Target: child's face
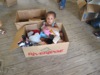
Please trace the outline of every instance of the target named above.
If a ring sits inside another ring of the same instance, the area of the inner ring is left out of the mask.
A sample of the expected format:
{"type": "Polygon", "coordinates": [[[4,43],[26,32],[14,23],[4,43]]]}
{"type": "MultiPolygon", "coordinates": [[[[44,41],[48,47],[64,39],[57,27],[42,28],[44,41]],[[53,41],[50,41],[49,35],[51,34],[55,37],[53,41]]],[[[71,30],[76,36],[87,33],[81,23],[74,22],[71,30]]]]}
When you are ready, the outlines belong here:
{"type": "Polygon", "coordinates": [[[52,23],[53,23],[55,19],[53,14],[49,14],[46,18],[46,22],[50,25],[52,25],[52,23]]]}

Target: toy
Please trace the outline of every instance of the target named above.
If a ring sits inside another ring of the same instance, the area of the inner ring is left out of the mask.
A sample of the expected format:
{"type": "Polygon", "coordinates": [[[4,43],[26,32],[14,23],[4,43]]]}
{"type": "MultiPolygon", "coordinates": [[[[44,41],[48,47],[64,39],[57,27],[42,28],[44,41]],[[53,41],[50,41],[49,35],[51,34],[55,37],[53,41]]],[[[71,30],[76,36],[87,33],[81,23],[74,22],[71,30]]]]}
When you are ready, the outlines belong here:
{"type": "Polygon", "coordinates": [[[33,33],[35,32],[31,31],[27,33],[27,35],[29,38],[32,34],[33,36],[33,33]]]}
{"type": "Polygon", "coordinates": [[[0,28],[0,32],[1,34],[5,34],[5,31],[1,29],[0,28]]]}
{"type": "Polygon", "coordinates": [[[48,37],[45,33],[41,31],[40,33],[40,37],[43,38],[48,38],[48,37]]]}
{"type": "Polygon", "coordinates": [[[40,40],[40,36],[39,33],[35,33],[35,34],[30,36],[29,39],[34,45],[34,43],[38,43],[42,40],[40,40]]]}
{"type": "Polygon", "coordinates": [[[34,29],[36,30],[31,30],[27,32],[28,37],[35,34],[36,33],[40,33],[40,30],[34,29]]]}
{"type": "Polygon", "coordinates": [[[55,36],[53,40],[53,41],[55,44],[60,40],[60,36],[55,36]]]}
{"type": "Polygon", "coordinates": [[[32,46],[33,45],[25,35],[22,35],[22,39],[19,43],[18,41],[18,46],[21,47],[25,47],[32,46]]]}

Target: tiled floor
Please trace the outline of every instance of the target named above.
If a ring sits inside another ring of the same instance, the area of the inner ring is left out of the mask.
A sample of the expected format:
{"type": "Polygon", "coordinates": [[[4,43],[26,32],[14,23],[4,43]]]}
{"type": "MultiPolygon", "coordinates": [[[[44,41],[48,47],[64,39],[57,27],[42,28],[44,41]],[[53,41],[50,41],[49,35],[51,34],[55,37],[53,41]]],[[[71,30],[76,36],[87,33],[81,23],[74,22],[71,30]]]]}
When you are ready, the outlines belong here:
{"type": "Polygon", "coordinates": [[[93,28],[85,23],[86,22],[81,22],[79,18],[78,8],[76,2],[72,0],[69,0],[65,9],[63,10],[59,10],[57,4],[54,0],[18,0],[18,4],[12,7],[8,8],[5,6],[0,6],[0,18],[3,22],[3,27],[6,31],[7,33],[4,35],[0,35],[0,62],[1,60],[0,67],[0,75],[100,75],[100,39],[98,39],[92,34],[93,28]],[[12,42],[15,34],[17,30],[14,24],[16,11],[20,9],[29,9],[32,8],[46,8],[46,10],[52,10],[56,12],[57,14],[57,19],[64,24],[67,33],[70,41],[70,45],[68,51],[68,53],[64,55],[54,56],[29,58],[25,58],[25,57],[21,48],[15,49],[17,50],[11,51],[9,49],[10,45],[12,42]]]}

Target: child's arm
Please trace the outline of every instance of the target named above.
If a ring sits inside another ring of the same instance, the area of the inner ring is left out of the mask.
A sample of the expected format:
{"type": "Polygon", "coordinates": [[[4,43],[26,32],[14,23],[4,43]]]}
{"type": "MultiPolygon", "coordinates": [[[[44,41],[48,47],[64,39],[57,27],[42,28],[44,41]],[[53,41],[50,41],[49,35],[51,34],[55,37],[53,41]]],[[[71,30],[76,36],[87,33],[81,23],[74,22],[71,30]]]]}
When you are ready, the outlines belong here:
{"type": "Polygon", "coordinates": [[[60,31],[61,30],[57,27],[51,27],[51,29],[56,31],[60,31]]]}
{"type": "Polygon", "coordinates": [[[53,28],[55,30],[60,31],[60,29],[56,23],[53,28]]]}
{"type": "Polygon", "coordinates": [[[52,30],[59,31],[60,31],[60,29],[56,23],[55,24],[53,28],[52,26],[52,30]]]}
{"type": "Polygon", "coordinates": [[[40,28],[42,31],[45,26],[45,22],[43,22],[41,28],[40,28]]]}
{"type": "Polygon", "coordinates": [[[54,25],[55,28],[59,28],[57,24],[54,25]]]}
{"type": "Polygon", "coordinates": [[[50,30],[60,31],[61,30],[57,27],[54,27],[48,26],[46,27],[50,30]]]}

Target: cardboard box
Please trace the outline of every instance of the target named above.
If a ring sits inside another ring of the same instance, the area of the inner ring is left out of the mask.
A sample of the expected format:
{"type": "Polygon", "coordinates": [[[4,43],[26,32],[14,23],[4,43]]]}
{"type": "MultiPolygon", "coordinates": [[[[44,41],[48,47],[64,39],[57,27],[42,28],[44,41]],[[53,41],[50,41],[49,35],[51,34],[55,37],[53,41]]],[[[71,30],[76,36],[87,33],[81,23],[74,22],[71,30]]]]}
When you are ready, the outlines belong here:
{"type": "Polygon", "coordinates": [[[27,24],[35,23],[34,22],[34,20],[37,24],[38,21],[41,21],[44,20],[46,12],[46,10],[44,9],[30,9],[28,10],[18,10],[16,14],[16,18],[15,23],[17,29],[19,29],[23,26],[27,24]],[[35,19],[33,20],[29,21],[31,20],[29,19],[35,19]],[[35,20],[36,18],[38,20],[35,20]],[[42,20],[40,20],[40,19],[41,19],[42,20]]]}
{"type": "Polygon", "coordinates": [[[100,5],[100,0],[88,0],[91,1],[87,3],[89,4],[93,4],[100,5]]]}
{"type": "Polygon", "coordinates": [[[87,21],[92,20],[98,17],[98,15],[100,14],[96,13],[87,12],[87,9],[86,8],[82,8],[84,9],[80,10],[80,13],[81,21],[87,21]]]}
{"type": "Polygon", "coordinates": [[[83,8],[86,4],[86,1],[84,0],[77,0],[77,2],[79,9],[83,8]]]}
{"type": "MultiPolygon", "coordinates": [[[[92,20],[98,17],[98,13],[100,13],[100,5],[92,4],[87,3],[85,0],[78,0],[77,3],[79,7],[79,11],[81,19],[81,21],[87,21],[92,20]]],[[[89,2],[91,0],[86,0],[89,2]]]]}
{"type": "MultiPolygon", "coordinates": [[[[66,32],[65,29],[61,23],[57,23],[59,27],[62,31],[64,34],[64,41],[66,42],[54,44],[42,45],[37,46],[23,47],[22,49],[25,55],[25,57],[33,57],[42,56],[57,55],[66,54],[68,49],[69,43],[68,37],[66,32]]],[[[12,51],[13,50],[17,48],[18,48],[18,44],[17,44],[19,41],[22,35],[25,34],[26,30],[30,30],[40,28],[40,27],[42,23],[43,22],[38,22],[38,23],[34,25],[35,24],[29,25],[27,25],[20,28],[16,34],[16,35],[13,42],[11,46],[12,51]]]]}
{"type": "Polygon", "coordinates": [[[6,0],[6,5],[9,7],[14,5],[17,4],[17,0],[6,0]]]}
{"type": "Polygon", "coordinates": [[[88,4],[87,7],[87,12],[96,13],[100,13],[100,5],[92,4],[88,4]]]}

